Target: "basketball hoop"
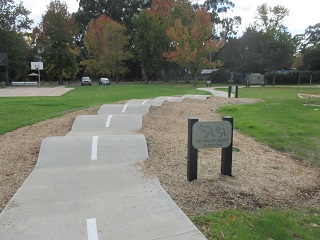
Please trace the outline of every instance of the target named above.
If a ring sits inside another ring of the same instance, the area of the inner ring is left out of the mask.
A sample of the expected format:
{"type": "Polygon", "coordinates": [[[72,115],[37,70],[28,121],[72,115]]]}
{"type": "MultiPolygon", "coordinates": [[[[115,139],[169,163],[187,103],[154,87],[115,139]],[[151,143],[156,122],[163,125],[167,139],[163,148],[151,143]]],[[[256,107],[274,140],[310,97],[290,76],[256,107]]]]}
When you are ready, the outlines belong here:
{"type": "Polygon", "coordinates": [[[36,70],[38,71],[39,83],[39,87],[41,86],[40,79],[40,70],[43,70],[43,62],[31,62],[31,70],[36,70]]]}

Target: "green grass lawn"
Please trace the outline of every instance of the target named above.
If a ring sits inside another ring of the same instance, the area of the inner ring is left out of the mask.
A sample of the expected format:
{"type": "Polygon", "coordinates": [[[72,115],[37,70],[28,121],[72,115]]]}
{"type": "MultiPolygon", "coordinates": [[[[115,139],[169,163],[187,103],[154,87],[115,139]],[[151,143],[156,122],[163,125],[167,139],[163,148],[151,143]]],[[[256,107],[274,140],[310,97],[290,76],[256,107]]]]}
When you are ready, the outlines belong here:
{"type": "MultiPolygon", "coordinates": [[[[236,106],[227,106],[220,110],[221,115],[230,115],[234,117],[235,128],[278,150],[291,153],[298,157],[308,161],[313,164],[320,166],[320,98],[303,99],[297,98],[297,94],[298,88],[290,87],[261,87],[259,88],[239,88],[239,97],[259,98],[265,100],[257,104],[236,106]]],[[[320,95],[320,88],[309,89],[308,87],[300,88],[299,92],[309,93],[320,95]]]]}
{"type": "Polygon", "coordinates": [[[57,117],[69,112],[84,109],[89,107],[131,99],[152,98],[160,96],[169,96],[189,94],[209,94],[205,92],[197,90],[192,85],[178,84],[180,85],[166,84],[113,84],[109,86],[83,86],[85,87],[78,86],[73,90],[59,97],[4,97],[0,98],[0,135],[18,128],[29,125],[47,119],[57,117]]]}
{"type": "Polygon", "coordinates": [[[271,210],[261,209],[255,211],[233,210],[226,210],[215,213],[211,213],[205,216],[198,217],[194,217],[193,220],[199,228],[206,233],[206,238],[214,240],[218,239],[261,240],[267,240],[271,239],[276,240],[320,240],[320,209],[308,208],[306,209],[290,209],[292,210],[278,209],[271,210]]]}

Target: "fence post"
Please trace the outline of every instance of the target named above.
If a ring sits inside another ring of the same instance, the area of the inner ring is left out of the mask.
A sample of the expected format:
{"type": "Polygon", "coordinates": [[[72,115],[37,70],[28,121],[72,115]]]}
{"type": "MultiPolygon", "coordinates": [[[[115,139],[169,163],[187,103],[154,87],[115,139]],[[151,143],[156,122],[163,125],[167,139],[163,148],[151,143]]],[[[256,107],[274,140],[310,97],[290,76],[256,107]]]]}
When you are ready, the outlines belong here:
{"type": "Polygon", "coordinates": [[[188,181],[191,181],[197,179],[198,151],[197,149],[193,147],[192,142],[192,130],[193,126],[197,121],[198,123],[198,119],[192,118],[188,118],[188,147],[187,166],[187,177],[188,181]]]}

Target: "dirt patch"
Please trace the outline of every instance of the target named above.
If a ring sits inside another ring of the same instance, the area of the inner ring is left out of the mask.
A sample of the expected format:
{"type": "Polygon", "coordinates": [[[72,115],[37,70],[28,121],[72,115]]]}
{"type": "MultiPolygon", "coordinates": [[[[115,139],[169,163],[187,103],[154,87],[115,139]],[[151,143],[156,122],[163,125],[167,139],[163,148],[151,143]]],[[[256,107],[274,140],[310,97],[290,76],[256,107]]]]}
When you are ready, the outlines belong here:
{"type": "MultiPolygon", "coordinates": [[[[233,177],[220,176],[220,149],[199,150],[199,159],[198,180],[188,183],[186,175],[187,141],[187,117],[197,117],[200,121],[215,120],[220,120],[221,116],[216,112],[220,107],[230,104],[246,104],[258,101],[251,99],[231,99],[215,97],[206,100],[195,100],[187,99],[180,103],[172,103],[166,102],[160,107],[152,107],[149,114],[144,115],[142,132],[147,138],[149,150],[149,158],[141,165],[146,176],[157,176],[165,189],[187,215],[194,215],[230,207],[247,208],[255,208],[265,206],[287,206],[297,203],[305,202],[316,206],[320,206],[320,196],[319,192],[320,186],[320,170],[305,165],[288,155],[275,151],[236,131],[234,137],[234,146],[241,150],[233,154],[233,177]]],[[[68,114],[58,118],[41,122],[0,136],[0,212],[33,169],[36,163],[41,143],[44,138],[50,136],[65,136],[70,130],[77,115],[89,115],[96,114],[99,108],[97,107],[68,114]]]]}

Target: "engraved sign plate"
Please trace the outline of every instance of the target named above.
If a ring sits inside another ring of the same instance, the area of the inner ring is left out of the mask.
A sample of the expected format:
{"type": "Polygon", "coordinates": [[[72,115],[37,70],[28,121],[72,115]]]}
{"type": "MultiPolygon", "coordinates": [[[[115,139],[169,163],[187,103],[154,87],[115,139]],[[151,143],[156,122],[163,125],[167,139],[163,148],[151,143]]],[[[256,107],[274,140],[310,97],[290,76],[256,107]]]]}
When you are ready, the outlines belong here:
{"type": "Polygon", "coordinates": [[[224,148],[228,147],[231,143],[232,130],[232,126],[230,122],[226,121],[214,121],[212,122],[198,122],[193,125],[192,132],[192,143],[193,147],[197,149],[212,148],[224,148]]]}

